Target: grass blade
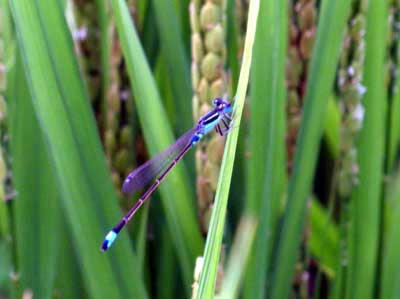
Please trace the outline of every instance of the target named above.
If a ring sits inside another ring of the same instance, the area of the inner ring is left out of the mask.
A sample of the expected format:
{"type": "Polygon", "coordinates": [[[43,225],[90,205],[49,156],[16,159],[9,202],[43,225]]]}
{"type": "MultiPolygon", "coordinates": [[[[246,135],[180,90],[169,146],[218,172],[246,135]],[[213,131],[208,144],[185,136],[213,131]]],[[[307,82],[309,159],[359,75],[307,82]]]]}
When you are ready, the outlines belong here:
{"type": "Polygon", "coordinates": [[[89,298],[89,294],[85,288],[81,270],[76,262],[78,257],[74,251],[71,233],[68,230],[68,226],[65,220],[61,223],[60,241],[59,248],[63,248],[63,253],[62,258],[59,259],[58,267],[63,270],[58,272],[58,274],[55,287],[56,291],[62,294],[63,299],[71,299],[78,298],[82,299],[89,298]]]}
{"type": "MultiPolygon", "coordinates": [[[[223,233],[225,220],[226,210],[232,173],[239,131],[235,129],[228,135],[221,167],[214,208],[212,213],[209,232],[207,236],[207,240],[204,253],[204,261],[203,268],[201,272],[197,298],[212,298],[214,295],[214,291],[223,233]]],[[[253,46],[256,29],[257,19],[259,8],[259,0],[252,0],[250,4],[245,46],[243,57],[243,62],[238,83],[238,87],[235,98],[234,109],[235,119],[234,126],[239,127],[243,110],[249,77],[253,46]]]]}
{"type": "Polygon", "coordinates": [[[24,70],[26,75],[35,113],[41,128],[62,197],[62,205],[73,234],[73,241],[82,264],[83,276],[89,292],[94,297],[99,298],[103,297],[120,298],[129,296],[146,297],[143,284],[136,270],[135,258],[129,249],[128,239],[125,232],[112,253],[105,255],[100,252],[99,247],[107,228],[120,216],[111,182],[108,176],[101,145],[94,124],[94,119],[91,113],[87,96],[73,50],[73,46],[59,1],[23,1],[10,1],[14,21],[16,25],[18,44],[22,54],[24,70]],[[136,284],[131,283],[132,278],[136,284]]]}
{"type": "Polygon", "coordinates": [[[352,215],[349,238],[350,251],[349,274],[347,282],[349,298],[373,298],[375,276],[378,251],[381,208],[381,190],[383,179],[384,148],[385,144],[385,130],[386,96],[384,76],[385,70],[384,63],[386,50],[384,46],[386,42],[387,20],[386,2],[376,1],[369,1],[366,29],[366,49],[363,82],[367,91],[362,101],[365,111],[363,126],[358,137],[357,150],[359,166],[359,183],[354,190],[351,196],[352,210],[352,215]]]}
{"type": "Polygon", "coordinates": [[[162,54],[165,60],[167,67],[175,102],[176,112],[179,116],[176,120],[178,121],[177,125],[178,125],[177,131],[181,134],[182,133],[193,124],[191,103],[192,93],[191,83],[190,79],[189,62],[182,38],[181,28],[177,13],[174,6],[168,0],[161,0],[153,2],[157,21],[159,37],[161,42],[162,54]]]}
{"type": "Polygon", "coordinates": [[[344,28],[350,8],[351,2],[346,0],[330,1],[322,1],[317,34],[309,75],[307,82],[305,105],[296,150],[293,173],[289,184],[287,205],[277,248],[270,293],[271,298],[287,298],[290,290],[289,286],[292,279],[295,264],[302,235],[304,221],[306,202],[309,196],[313,174],[315,169],[318,147],[323,129],[323,122],[328,100],[334,80],[335,70],[344,28]]]}
{"type": "MultiPolygon", "coordinates": [[[[166,148],[174,141],[172,131],[169,124],[156,87],[155,82],[148,65],[124,0],[117,0],[112,2],[118,31],[130,79],[134,93],[139,117],[150,154],[154,155],[166,148]]],[[[174,243],[184,276],[185,286],[188,292],[191,283],[195,257],[199,254],[203,243],[194,212],[193,197],[189,186],[188,179],[183,167],[183,163],[179,163],[160,186],[162,201],[165,211],[170,234],[174,239],[174,243]]]]}
{"type": "Polygon", "coordinates": [[[391,102],[388,110],[389,114],[388,116],[390,121],[388,131],[389,129],[388,142],[387,165],[388,171],[391,171],[395,165],[396,157],[398,153],[399,148],[400,144],[400,74],[400,39],[397,39],[397,62],[396,77],[393,89],[392,101],[391,102]]]}
{"type": "Polygon", "coordinates": [[[160,266],[158,275],[157,280],[157,298],[161,299],[165,299],[174,298],[174,295],[176,283],[176,269],[175,265],[176,261],[170,236],[169,236],[168,232],[164,230],[161,235],[161,239],[160,254],[158,258],[158,263],[160,266]]]}
{"type": "Polygon", "coordinates": [[[396,175],[389,185],[387,192],[388,196],[385,209],[386,209],[385,218],[385,230],[386,232],[383,257],[383,262],[381,278],[380,298],[390,299],[399,298],[400,294],[399,282],[400,280],[400,257],[398,250],[400,247],[400,202],[399,200],[400,196],[400,171],[397,171],[396,175]]]}
{"type": "Polygon", "coordinates": [[[258,219],[259,225],[252,253],[248,271],[246,275],[245,298],[265,298],[265,288],[267,272],[274,234],[278,218],[278,212],[285,186],[285,147],[284,124],[283,120],[285,116],[285,89],[284,85],[285,77],[287,38],[287,1],[279,1],[269,0],[261,2],[260,13],[258,21],[256,39],[254,47],[254,58],[252,69],[250,135],[250,149],[252,154],[249,163],[249,170],[247,211],[258,219]]]}
{"type": "Polygon", "coordinates": [[[48,157],[48,153],[42,136],[37,136],[39,126],[32,111],[33,109],[26,81],[21,64],[18,58],[15,68],[14,81],[8,83],[8,92],[13,95],[13,103],[10,117],[12,140],[12,150],[14,159],[13,168],[13,174],[14,186],[18,195],[15,204],[16,234],[17,244],[18,270],[21,274],[21,290],[31,289],[38,298],[51,298],[58,254],[58,238],[60,226],[59,219],[61,215],[59,205],[59,193],[57,189],[57,183],[48,157]],[[26,153],[28,148],[31,153],[26,153]],[[49,238],[52,234],[55,237],[49,238]]]}
{"type": "Polygon", "coordinates": [[[257,221],[251,217],[245,215],[238,226],[238,230],[234,239],[226,269],[225,275],[220,294],[218,296],[219,299],[232,299],[238,297],[240,288],[240,283],[245,271],[248,259],[250,255],[257,226],[257,221]]]}

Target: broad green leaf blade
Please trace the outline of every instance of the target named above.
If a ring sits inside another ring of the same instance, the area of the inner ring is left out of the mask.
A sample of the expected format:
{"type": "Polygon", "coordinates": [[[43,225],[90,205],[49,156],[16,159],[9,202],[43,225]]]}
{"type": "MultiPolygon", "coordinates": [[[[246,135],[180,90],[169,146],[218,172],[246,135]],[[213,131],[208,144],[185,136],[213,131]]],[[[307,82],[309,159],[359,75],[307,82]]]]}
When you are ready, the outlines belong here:
{"type": "Polygon", "coordinates": [[[316,42],[314,49],[307,84],[304,110],[296,150],[293,173],[288,188],[288,200],[279,240],[279,244],[276,251],[276,257],[274,261],[274,271],[271,283],[270,294],[271,298],[288,298],[295,262],[298,256],[298,252],[303,230],[306,202],[309,196],[316,163],[319,144],[323,129],[323,122],[329,96],[331,92],[344,28],[350,9],[351,1],[343,0],[331,1],[323,0],[321,6],[316,42]]]}
{"type": "Polygon", "coordinates": [[[347,284],[347,295],[351,298],[373,298],[380,236],[381,214],[381,189],[383,181],[383,167],[384,159],[386,111],[385,70],[385,49],[387,26],[387,14],[385,1],[370,0],[368,5],[366,31],[366,49],[363,82],[366,92],[362,100],[365,111],[362,128],[357,139],[357,154],[359,166],[359,184],[355,188],[351,197],[352,211],[352,218],[350,223],[349,244],[349,264],[347,284]]]}
{"type": "Polygon", "coordinates": [[[159,0],[153,2],[157,21],[159,37],[161,44],[162,54],[167,65],[169,81],[170,81],[174,97],[174,101],[176,113],[180,117],[176,117],[177,125],[178,127],[176,131],[182,133],[193,124],[192,117],[192,110],[191,101],[192,97],[191,78],[189,68],[189,62],[183,41],[181,28],[176,11],[170,0],[159,0]]]}
{"type": "Polygon", "coordinates": [[[249,163],[249,169],[247,210],[258,219],[259,223],[246,277],[245,292],[245,298],[265,298],[265,288],[270,257],[280,207],[285,187],[285,129],[283,120],[285,116],[285,77],[287,38],[287,1],[266,0],[261,2],[260,13],[258,20],[252,67],[251,88],[250,149],[252,154],[249,163]]]}
{"type": "Polygon", "coordinates": [[[59,218],[62,216],[60,208],[59,194],[52,166],[48,157],[49,153],[45,145],[43,136],[38,135],[39,125],[33,113],[33,108],[22,66],[19,58],[15,66],[13,80],[8,82],[8,88],[7,93],[14,96],[8,100],[12,102],[9,118],[11,126],[13,162],[13,174],[14,187],[18,195],[15,201],[15,214],[18,264],[21,275],[21,290],[31,289],[35,296],[42,298],[51,298],[56,268],[56,262],[59,255],[58,238],[60,230],[59,218]]]}
{"type": "MultiPolygon", "coordinates": [[[[118,31],[130,79],[135,97],[139,117],[150,154],[154,155],[166,148],[174,142],[172,131],[167,119],[156,85],[134,27],[130,18],[129,12],[123,0],[112,1],[118,31]]],[[[162,201],[165,211],[168,225],[184,275],[185,287],[189,294],[192,279],[195,259],[201,250],[203,243],[195,216],[192,192],[189,186],[189,182],[182,162],[177,165],[160,186],[162,197],[162,201]]]]}
{"type": "MultiPolygon", "coordinates": [[[[237,128],[229,133],[225,147],[215,201],[210,222],[210,226],[204,253],[204,261],[203,268],[201,272],[197,298],[213,298],[222,240],[228,199],[229,191],[239,132],[237,128]]],[[[241,120],[245,99],[249,77],[252,55],[253,46],[257,24],[257,20],[259,9],[259,0],[251,0],[250,4],[245,46],[243,57],[243,62],[238,83],[238,87],[235,98],[234,109],[235,120],[233,125],[238,128],[241,120]]]]}
{"type": "Polygon", "coordinates": [[[400,200],[399,202],[400,194],[400,171],[397,171],[397,173],[393,180],[388,184],[387,193],[387,200],[385,204],[385,230],[386,232],[384,240],[382,268],[381,275],[378,279],[381,279],[380,286],[380,298],[391,299],[399,298],[400,294],[400,256],[399,252],[400,246],[400,200]]]}
{"type": "Polygon", "coordinates": [[[146,295],[142,281],[138,274],[134,257],[130,250],[126,233],[123,233],[117,244],[109,254],[100,253],[99,247],[107,230],[120,216],[111,182],[108,176],[104,158],[86,93],[73,50],[73,46],[59,1],[24,1],[10,1],[18,38],[18,44],[22,54],[24,70],[26,75],[35,113],[41,128],[55,174],[64,212],[72,231],[74,246],[78,252],[83,271],[83,276],[91,297],[99,298],[103,297],[118,298],[134,296],[145,299],[146,295]]]}

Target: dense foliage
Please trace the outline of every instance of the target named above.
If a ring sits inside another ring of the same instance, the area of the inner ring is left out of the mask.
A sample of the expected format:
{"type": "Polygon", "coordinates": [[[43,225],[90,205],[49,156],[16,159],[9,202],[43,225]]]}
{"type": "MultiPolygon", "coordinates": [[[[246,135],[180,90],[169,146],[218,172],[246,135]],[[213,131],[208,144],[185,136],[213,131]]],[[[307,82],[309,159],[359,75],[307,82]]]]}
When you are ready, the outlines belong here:
{"type": "Polygon", "coordinates": [[[0,298],[275,298],[399,298],[400,274],[400,2],[372,0],[89,0],[0,0],[0,298]],[[123,180],[130,171],[169,146],[211,108],[212,98],[227,97],[234,105],[232,129],[225,139],[212,131],[175,167],[106,253],[99,251],[103,237],[145,190],[128,197],[120,191],[123,180]]]}

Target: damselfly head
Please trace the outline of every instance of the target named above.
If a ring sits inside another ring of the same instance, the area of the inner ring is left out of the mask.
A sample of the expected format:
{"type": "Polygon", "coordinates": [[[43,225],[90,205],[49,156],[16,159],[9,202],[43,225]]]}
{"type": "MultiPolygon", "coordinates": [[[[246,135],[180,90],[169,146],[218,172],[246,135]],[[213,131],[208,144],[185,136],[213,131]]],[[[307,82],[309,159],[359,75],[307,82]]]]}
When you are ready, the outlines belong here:
{"type": "Polygon", "coordinates": [[[232,111],[232,107],[231,103],[220,98],[215,98],[213,101],[213,106],[226,113],[230,113],[232,111]]]}

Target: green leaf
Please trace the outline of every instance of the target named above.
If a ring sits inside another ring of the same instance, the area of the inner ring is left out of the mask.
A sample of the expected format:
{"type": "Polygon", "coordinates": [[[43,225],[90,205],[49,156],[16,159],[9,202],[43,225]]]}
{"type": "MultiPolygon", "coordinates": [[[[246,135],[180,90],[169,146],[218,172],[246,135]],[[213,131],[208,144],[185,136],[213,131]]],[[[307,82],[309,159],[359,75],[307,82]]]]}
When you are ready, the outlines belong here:
{"type": "MultiPolygon", "coordinates": [[[[201,270],[199,286],[197,298],[213,298],[222,240],[231,178],[233,169],[238,136],[238,129],[234,129],[228,135],[221,167],[220,175],[217,189],[216,196],[211,218],[209,231],[205,248],[203,269],[201,270]]],[[[239,128],[242,115],[247,88],[249,77],[254,39],[255,35],[259,6],[259,0],[252,0],[250,4],[245,46],[243,57],[243,62],[238,83],[238,87],[235,98],[234,109],[235,120],[233,125],[239,128]]]]}
{"type": "Polygon", "coordinates": [[[101,35],[100,34],[101,56],[101,77],[102,99],[104,103],[106,100],[107,93],[110,83],[110,72],[112,45],[112,36],[111,28],[112,20],[110,17],[111,8],[108,0],[96,0],[98,19],[101,35]]]}
{"type": "Polygon", "coordinates": [[[339,108],[337,104],[336,100],[334,96],[330,96],[326,112],[325,124],[324,137],[328,146],[328,148],[333,158],[337,158],[339,156],[340,136],[340,126],[341,118],[339,108]]]}
{"type": "Polygon", "coordinates": [[[177,118],[178,132],[182,133],[193,124],[192,115],[192,105],[191,107],[192,92],[188,58],[185,51],[185,47],[183,43],[181,28],[174,5],[171,5],[171,1],[163,0],[154,1],[154,10],[155,8],[159,37],[161,44],[162,54],[166,63],[168,71],[168,78],[171,83],[172,91],[173,91],[176,114],[180,116],[177,118]]]}
{"type": "Polygon", "coordinates": [[[387,170],[390,171],[394,168],[397,154],[398,154],[400,143],[400,62],[400,40],[398,37],[396,41],[397,45],[397,68],[394,77],[396,75],[393,90],[393,94],[389,106],[388,110],[389,124],[388,128],[389,132],[388,137],[388,144],[387,148],[388,152],[387,165],[387,170]]]}
{"type": "MultiPolygon", "coordinates": [[[[114,191],[108,174],[102,149],[96,130],[87,95],[74,54],[72,40],[64,18],[62,9],[58,0],[49,2],[25,0],[14,1],[10,2],[18,39],[18,45],[22,55],[24,71],[27,78],[29,91],[32,101],[33,109],[39,124],[49,156],[48,160],[54,171],[58,191],[61,195],[61,203],[73,236],[73,244],[78,253],[86,286],[92,297],[97,298],[107,297],[112,298],[134,297],[145,298],[146,294],[142,281],[136,270],[136,261],[131,251],[125,231],[112,251],[106,255],[100,252],[99,247],[109,226],[121,216],[117,205],[114,191]]],[[[38,154],[27,150],[28,155],[38,154]]]]}
{"type": "Polygon", "coordinates": [[[347,295],[351,298],[373,298],[380,236],[381,196],[381,191],[383,180],[383,167],[384,159],[386,111],[385,71],[384,62],[386,50],[384,46],[386,42],[387,22],[386,1],[371,0],[368,5],[366,29],[366,52],[364,68],[363,83],[367,91],[362,100],[365,111],[363,125],[357,140],[357,151],[359,167],[359,183],[353,190],[351,197],[351,206],[352,218],[350,223],[349,244],[349,264],[347,284],[347,295]]]}
{"type": "Polygon", "coordinates": [[[15,209],[17,248],[18,263],[21,274],[21,289],[29,289],[40,298],[51,298],[58,254],[59,219],[62,215],[60,209],[59,192],[57,192],[57,185],[51,163],[48,158],[48,152],[42,136],[38,136],[39,126],[34,114],[32,104],[21,64],[19,58],[15,68],[15,75],[12,81],[8,82],[8,93],[13,95],[14,102],[11,106],[10,117],[12,140],[14,186],[18,195],[15,204],[15,209]]]}
{"type": "Polygon", "coordinates": [[[332,221],[329,214],[317,200],[313,199],[311,202],[310,215],[310,234],[308,246],[312,255],[316,257],[322,269],[331,279],[335,274],[336,266],[339,256],[339,234],[337,226],[332,221]]]}
{"type": "Polygon", "coordinates": [[[235,0],[227,0],[226,9],[226,19],[227,17],[226,24],[227,28],[226,32],[227,36],[226,38],[227,48],[227,56],[228,64],[232,74],[231,77],[232,82],[231,87],[233,91],[237,87],[237,83],[239,75],[240,67],[240,62],[238,61],[239,51],[238,39],[239,31],[237,22],[237,18],[235,14],[235,0]]]}
{"type": "Polygon", "coordinates": [[[177,275],[176,274],[176,268],[175,266],[176,258],[174,254],[173,247],[170,236],[166,230],[163,230],[161,234],[161,246],[159,246],[159,255],[157,261],[158,261],[159,269],[157,277],[157,298],[162,299],[175,298],[174,295],[175,288],[177,275]]]}
{"type": "Polygon", "coordinates": [[[250,216],[243,216],[243,217],[238,226],[235,238],[233,242],[227,265],[223,282],[220,294],[218,294],[218,299],[230,299],[237,298],[239,294],[241,280],[244,275],[248,259],[249,259],[257,227],[257,220],[250,216]]]}
{"type": "Polygon", "coordinates": [[[306,204],[309,195],[317,158],[319,144],[323,130],[324,117],[332,87],[344,29],[350,9],[351,1],[343,0],[332,1],[324,0],[321,5],[316,42],[314,49],[306,88],[305,105],[295,153],[293,173],[289,183],[288,192],[288,199],[279,239],[279,243],[276,249],[274,263],[273,275],[270,281],[270,298],[288,298],[295,264],[297,258],[303,230],[306,204]]]}
{"type": "Polygon", "coordinates": [[[71,299],[78,298],[82,299],[89,298],[89,294],[85,288],[84,281],[82,276],[82,272],[80,268],[78,263],[76,262],[78,258],[77,254],[74,250],[71,233],[68,229],[65,219],[63,219],[61,226],[59,239],[60,237],[59,248],[63,249],[62,259],[61,257],[58,262],[58,267],[62,271],[58,271],[55,286],[55,293],[62,294],[62,299],[71,299]]]}
{"type": "Polygon", "coordinates": [[[400,257],[399,253],[400,245],[400,200],[399,202],[400,194],[400,171],[398,170],[396,175],[391,182],[389,182],[387,190],[387,200],[385,204],[386,213],[385,214],[385,230],[386,232],[384,240],[382,267],[381,275],[380,298],[390,299],[399,298],[400,294],[400,257]]]}
{"type": "Polygon", "coordinates": [[[284,125],[285,111],[285,76],[287,37],[287,2],[270,0],[260,2],[261,4],[253,55],[250,111],[251,115],[250,122],[250,150],[252,154],[249,160],[248,199],[246,203],[248,212],[257,217],[259,223],[246,277],[245,292],[245,298],[265,298],[265,287],[270,256],[281,203],[285,186],[285,129],[284,125]]]}

